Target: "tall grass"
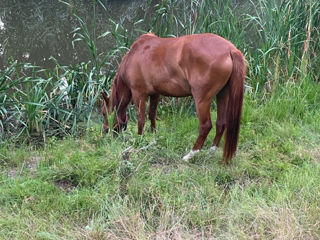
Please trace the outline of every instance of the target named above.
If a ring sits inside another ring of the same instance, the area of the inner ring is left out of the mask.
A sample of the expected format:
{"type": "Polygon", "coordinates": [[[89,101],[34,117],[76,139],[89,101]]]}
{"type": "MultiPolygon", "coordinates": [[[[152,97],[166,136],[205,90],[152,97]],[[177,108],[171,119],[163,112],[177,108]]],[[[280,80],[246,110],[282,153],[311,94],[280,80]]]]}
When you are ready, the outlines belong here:
{"type": "MultiPolygon", "coordinates": [[[[33,136],[39,136],[45,140],[46,136],[72,133],[85,122],[84,128],[89,126],[96,109],[101,89],[108,91],[119,62],[132,43],[141,33],[151,31],[160,36],[165,37],[207,32],[215,33],[230,40],[245,53],[248,63],[248,74],[246,84],[246,92],[256,97],[278,94],[287,88],[297,85],[303,87],[303,82],[308,81],[314,84],[319,83],[320,73],[320,30],[320,2],[315,0],[302,1],[258,0],[245,1],[199,0],[188,1],[170,0],[162,0],[156,3],[149,1],[146,5],[144,18],[140,19],[133,16],[130,30],[125,22],[109,19],[110,25],[104,32],[97,32],[95,23],[97,8],[105,8],[101,2],[94,0],[92,4],[92,14],[93,22],[90,26],[78,15],[70,2],[65,2],[66,6],[73,10],[79,26],[73,31],[74,37],[73,44],[84,44],[91,54],[89,61],[71,66],[60,66],[56,60],[52,59],[57,66],[53,69],[46,69],[28,64],[12,61],[7,69],[0,72],[0,129],[1,139],[26,135],[33,136]],[[100,52],[96,45],[103,39],[114,42],[114,48],[104,52],[100,52]]],[[[176,109],[176,100],[165,100],[165,104],[169,103],[176,109]]],[[[180,105],[186,102],[180,101],[180,105]]]]}

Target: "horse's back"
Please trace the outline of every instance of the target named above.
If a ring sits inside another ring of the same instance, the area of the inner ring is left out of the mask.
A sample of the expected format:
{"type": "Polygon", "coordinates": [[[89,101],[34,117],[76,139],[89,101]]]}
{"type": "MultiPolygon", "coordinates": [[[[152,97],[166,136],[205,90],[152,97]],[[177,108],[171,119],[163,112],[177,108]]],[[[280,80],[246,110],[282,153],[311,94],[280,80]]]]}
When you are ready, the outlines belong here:
{"type": "Polygon", "coordinates": [[[163,95],[178,96],[187,96],[192,94],[193,88],[209,88],[216,85],[218,89],[227,83],[232,70],[232,61],[230,53],[235,48],[233,44],[223,38],[213,34],[200,34],[190,35],[174,38],[160,38],[152,34],[145,34],[135,41],[122,63],[122,69],[126,83],[134,91],[138,91],[143,92],[148,95],[159,93],[163,95]]]}

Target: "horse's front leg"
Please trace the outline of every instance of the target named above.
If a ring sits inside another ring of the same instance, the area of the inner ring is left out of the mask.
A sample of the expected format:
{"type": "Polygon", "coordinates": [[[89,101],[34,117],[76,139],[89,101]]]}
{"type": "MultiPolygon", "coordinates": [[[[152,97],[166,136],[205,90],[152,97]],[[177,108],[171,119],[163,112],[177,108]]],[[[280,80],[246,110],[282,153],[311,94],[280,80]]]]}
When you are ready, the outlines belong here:
{"type": "Polygon", "coordinates": [[[161,97],[157,94],[150,96],[149,114],[149,118],[151,122],[151,131],[154,132],[156,127],[156,116],[157,106],[159,101],[159,97],[161,97]]]}
{"type": "Polygon", "coordinates": [[[144,126],[145,124],[145,120],[146,102],[147,96],[141,95],[142,94],[137,94],[133,93],[133,100],[135,104],[137,110],[138,120],[138,134],[141,135],[142,135],[144,126]]]}

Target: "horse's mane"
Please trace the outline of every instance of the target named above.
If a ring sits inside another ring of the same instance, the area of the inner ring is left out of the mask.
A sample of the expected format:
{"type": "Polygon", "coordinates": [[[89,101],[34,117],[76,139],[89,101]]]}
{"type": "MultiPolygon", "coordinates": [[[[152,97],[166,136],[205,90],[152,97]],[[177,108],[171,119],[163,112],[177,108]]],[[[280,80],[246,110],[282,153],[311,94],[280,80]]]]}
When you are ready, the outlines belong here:
{"type": "Polygon", "coordinates": [[[112,102],[112,109],[113,111],[115,107],[118,106],[119,103],[118,90],[119,73],[118,70],[114,78],[112,88],[111,94],[112,102]]]}
{"type": "Polygon", "coordinates": [[[127,60],[128,54],[130,51],[125,54],[125,55],[122,59],[115,76],[113,82],[111,95],[112,97],[112,109],[113,109],[119,105],[120,103],[119,91],[121,91],[121,82],[122,84],[125,77],[125,71],[124,71],[127,60]]]}

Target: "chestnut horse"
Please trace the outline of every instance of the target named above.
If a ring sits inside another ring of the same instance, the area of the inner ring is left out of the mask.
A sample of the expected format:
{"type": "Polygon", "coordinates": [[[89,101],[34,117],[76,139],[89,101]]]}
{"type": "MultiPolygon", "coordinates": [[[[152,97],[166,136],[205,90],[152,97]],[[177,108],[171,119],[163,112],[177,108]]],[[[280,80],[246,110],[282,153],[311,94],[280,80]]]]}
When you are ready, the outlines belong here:
{"type": "Polygon", "coordinates": [[[199,135],[191,151],[183,159],[188,160],[201,149],[208,134],[212,127],[210,112],[210,105],[215,96],[217,100],[217,110],[216,133],[211,150],[214,151],[218,145],[225,129],[225,144],[223,156],[224,162],[228,164],[236,151],[240,126],[246,68],[245,59],[241,51],[236,48],[230,41],[211,33],[189,35],[173,38],[162,38],[150,33],[141,36],[135,41],[127,54],[123,57],[114,80],[112,88],[111,99],[103,92],[102,94],[105,101],[105,106],[102,111],[105,119],[104,125],[105,131],[109,128],[106,114],[116,109],[117,114],[113,128],[117,130],[125,128],[128,120],[126,110],[129,103],[132,98],[137,109],[138,121],[138,135],[142,134],[145,123],[146,101],[150,96],[149,116],[151,123],[151,131],[155,130],[155,119],[157,106],[160,95],[179,97],[193,96],[199,121],[199,135]]]}

